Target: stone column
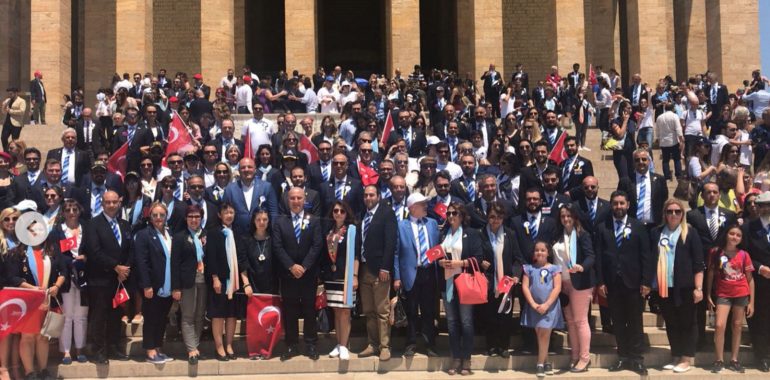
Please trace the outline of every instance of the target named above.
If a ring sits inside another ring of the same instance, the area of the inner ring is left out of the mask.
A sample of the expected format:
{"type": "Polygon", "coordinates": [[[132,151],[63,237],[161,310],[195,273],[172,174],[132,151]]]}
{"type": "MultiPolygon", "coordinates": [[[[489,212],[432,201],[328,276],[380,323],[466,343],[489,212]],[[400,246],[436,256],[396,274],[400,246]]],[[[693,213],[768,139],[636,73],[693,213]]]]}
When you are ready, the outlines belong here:
{"type": "Polygon", "coordinates": [[[116,14],[115,21],[116,37],[115,35],[116,55],[115,69],[120,73],[127,72],[131,73],[138,72],[142,73],[153,72],[153,0],[115,0],[116,14]]]}
{"type": "Polygon", "coordinates": [[[239,67],[234,67],[235,72],[238,76],[241,72],[241,68],[246,62],[245,53],[246,55],[246,37],[245,39],[246,30],[245,26],[246,20],[245,8],[246,10],[245,0],[234,0],[234,64],[239,67]]]}
{"type": "MultiPolygon", "coordinates": [[[[93,5],[86,4],[83,23],[84,27],[84,81],[85,99],[92,100],[99,88],[110,84],[112,76],[116,71],[117,48],[116,39],[116,27],[115,22],[117,15],[115,2],[104,2],[103,4],[93,5]]],[[[122,70],[117,74],[122,75],[122,70]]]]}
{"type": "MultiPolygon", "coordinates": [[[[641,74],[643,81],[651,84],[667,75],[674,75],[676,72],[674,35],[673,2],[669,0],[639,0],[627,2],[626,19],[627,23],[628,65],[628,73],[620,73],[629,80],[633,74],[637,73],[641,74]]],[[[629,83],[621,83],[625,87],[629,83]]]]}
{"type": "Polygon", "coordinates": [[[584,10],[584,0],[572,0],[565,2],[559,2],[555,9],[555,18],[554,22],[556,27],[556,55],[557,60],[554,64],[558,66],[559,72],[563,75],[572,71],[572,65],[578,62],[581,66],[581,72],[585,72],[588,68],[586,62],[586,37],[584,10]]]}
{"type": "Polygon", "coordinates": [[[675,35],[676,61],[676,78],[681,81],[697,73],[703,73],[707,70],[708,66],[706,30],[706,0],[680,0],[674,2],[675,35]]]}
{"type": "MultiPolygon", "coordinates": [[[[46,110],[46,121],[55,125],[61,118],[61,111],[58,105],[62,95],[71,93],[72,78],[71,55],[71,0],[31,0],[31,23],[30,38],[33,42],[30,47],[30,71],[40,70],[43,74],[49,101],[46,110]]],[[[23,89],[28,87],[28,83],[19,83],[23,89]]]]}
{"type": "Polygon", "coordinates": [[[212,87],[211,99],[214,99],[214,88],[219,87],[220,79],[227,74],[227,69],[234,69],[234,0],[206,0],[201,2],[201,71],[205,83],[212,87]]]}
{"type": "Polygon", "coordinates": [[[386,43],[387,58],[386,63],[386,76],[393,77],[395,69],[400,69],[404,76],[411,72],[414,65],[420,63],[420,12],[419,1],[411,0],[386,0],[385,10],[386,16],[385,25],[387,42],[386,43]]]}
{"type": "Polygon", "coordinates": [[[584,2],[585,9],[584,16],[587,50],[586,48],[587,61],[584,70],[588,74],[588,67],[591,63],[595,67],[598,65],[602,65],[605,71],[615,67],[619,71],[621,65],[620,54],[620,41],[618,0],[592,0],[584,2]]]}
{"type": "Polygon", "coordinates": [[[318,63],[318,36],[317,23],[316,0],[285,0],[285,70],[290,73],[293,70],[297,70],[301,73],[308,75],[315,73],[318,63]]]}
{"type": "Polygon", "coordinates": [[[470,73],[472,78],[478,80],[484,72],[488,70],[490,63],[496,64],[496,71],[501,72],[505,79],[508,74],[505,70],[503,40],[503,13],[501,0],[457,0],[458,64],[458,72],[463,78],[466,73],[470,73]]]}
{"type": "Polygon", "coordinates": [[[751,71],[760,68],[760,61],[758,0],[734,0],[730,1],[706,0],[706,23],[708,54],[708,68],[718,74],[720,83],[724,83],[730,92],[742,86],[742,80],[751,78],[751,71]]]}

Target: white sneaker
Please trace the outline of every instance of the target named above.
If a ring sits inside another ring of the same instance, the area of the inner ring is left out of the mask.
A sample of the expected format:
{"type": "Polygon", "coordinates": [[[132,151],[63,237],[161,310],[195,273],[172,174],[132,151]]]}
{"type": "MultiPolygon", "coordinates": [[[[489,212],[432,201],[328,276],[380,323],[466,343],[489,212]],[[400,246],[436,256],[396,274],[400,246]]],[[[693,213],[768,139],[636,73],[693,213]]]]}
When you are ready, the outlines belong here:
{"type": "Polygon", "coordinates": [[[673,370],[675,368],[675,364],[674,363],[670,363],[663,366],[664,371],[665,370],[673,370]]]}
{"type": "Polygon", "coordinates": [[[350,354],[348,349],[344,346],[339,345],[339,359],[342,360],[346,361],[350,359],[350,354]]]}
{"type": "Polygon", "coordinates": [[[684,373],[689,371],[692,367],[688,365],[685,367],[680,366],[682,365],[678,365],[674,367],[673,370],[676,373],[684,373]]]}
{"type": "Polygon", "coordinates": [[[340,345],[336,345],[335,348],[327,355],[331,358],[335,358],[340,356],[340,345]]]}

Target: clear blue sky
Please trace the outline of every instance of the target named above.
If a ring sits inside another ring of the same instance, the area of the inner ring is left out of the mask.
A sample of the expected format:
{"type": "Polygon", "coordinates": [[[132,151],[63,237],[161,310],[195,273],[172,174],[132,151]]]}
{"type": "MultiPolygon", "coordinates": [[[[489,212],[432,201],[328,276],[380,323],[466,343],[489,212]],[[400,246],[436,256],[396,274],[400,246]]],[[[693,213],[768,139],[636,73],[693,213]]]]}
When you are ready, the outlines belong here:
{"type": "Polygon", "coordinates": [[[767,76],[770,72],[770,22],[762,22],[763,20],[770,21],[770,0],[759,0],[759,14],[760,22],[759,21],[760,34],[761,68],[763,75],[767,76]]]}

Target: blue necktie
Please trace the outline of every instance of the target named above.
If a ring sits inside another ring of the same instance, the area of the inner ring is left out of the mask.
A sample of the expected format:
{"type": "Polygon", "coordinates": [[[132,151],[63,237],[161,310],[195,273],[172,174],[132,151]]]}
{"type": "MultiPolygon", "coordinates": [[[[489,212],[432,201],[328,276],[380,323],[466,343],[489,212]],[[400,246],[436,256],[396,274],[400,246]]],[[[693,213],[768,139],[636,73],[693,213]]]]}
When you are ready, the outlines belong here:
{"type": "Polygon", "coordinates": [[[337,181],[336,183],[335,196],[337,200],[342,201],[344,196],[343,190],[345,185],[345,181],[337,181]]]}
{"type": "Polygon", "coordinates": [[[428,238],[426,232],[426,228],[422,219],[417,222],[418,230],[418,235],[420,251],[419,253],[420,261],[420,266],[426,266],[429,264],[426,253],[429,248],[428,243],[428,238]]]}
{"type": "MultiPolygon", "coordinates": [[[[365,242],[373,215],[372,211],[368,211],[363,221],[362,230],[362,240],[365,242]]],[[[364,262],[366,261],[365,256],[365,252],[362,245],[362,249],[361,253],[362,257],[362,261],[364,262]]]]}
{"type": "Polygon", "coordinates": [[[30,172],[28,172],[28,180],[29,184],[33,184],[36,178],[36,175],[34,173],[30,172]]]}
{"type": "Polygon", "coordinates": [[[475,201],[476,194],[475,187],[475,183],[472,179],[468,181],[466,178],[467,193],[469,198],[471,202],[475,201]]]}
{"type": "Polygon", "coordinates": [[[136,128],[134,127],[130,127],[129,125],[128,130],[128,136],[127,140],[129,144],[131,143],[134,137],[136,130],[136,128]]]}
{"type": "Polygon", "coordinates": [[[567,190],[568,183],[571,173],[570,166],[575,159],[575,157],[571,157],[573,158],[568,158],[565,164],[565,165],[562,176],[562,186],[563,190],[567,190]]]}
{"type": "Polygon", "coordinates": [[[322,163],[321,162],[322,178],[324,182],[325,182],[329,180],[329,165],[322,163]]]}
{"type": "Polygon", "coordinates": [[[411,136],[408,129],[402,129],[401,131],[402,135],[406,142],[407,146],[407,150],[410,150],[412,141],[411,140],[411,136]]]}
{"type": "Polygon", "coordinates": [[[117,224],[114,218],[109,222],[111,227],[113,234],[117,241],[119,246],[122,246],[121,237],[117,224]]]}
{"type": "Polygon", "coordinates": [[[176,198],[178,200],[182,200],[182,181],[183,181],[180,177],[177,181],[177,186],[174,191],[174,198],[176,198]]]}
{"type": "Polygon", "coordinates": [[[538,229],[537,220],[536,216],[532,216],[530,219],[530,235],[533,241],[536,239],[538,233],[538,229]]]}
{"type": "Polygon", "coordinates": [[[392,193],[390,189],[386,186],[385,185],[382,189],[381,187],[381,197],[382,199],[389,198],[392,196],[392,193]]]}
{"type": "Polygon", "coordinates": [[[591,221],[594,222],[596,217],[596,208],[593,202],[589,200],[588,203],[589,209],[589,213],[591,221]]]}
{"type": "Polygon", "coordinates": [[[448,136],[448,140],[450,151],[451,159],[452,161],[456,161],[457,157],[456,146],[456,137],[452,136],[448,136]]]}
{"type": "Polygon", "coordinates": [[[644,215],[646,191],[646,176],[641,176],[639,180],[641,181],[639,184],[639,190],[636,216],[638,220],[642,221],[644,215]]]}
{"type": "Polygon", "coordinates": [[[623,236],[623,225],[622,221],[616,221],[615,236],[616,244],[619,249],[620,247],[622,242],[623,236]]]}
{"type": "Polygon", "coordinates": [[[301,220],[299,215],[295,215],[293,218],[293,224],[295,237],[297,241],[298,245],[300,240],[301,226],[301,220]]]}
{"type": "Polygon", "coordinates": [[[94,197],[95,195],[94,204],[94,209],[92,215],[92,216],[96,216],[102,212],[102,199],[101,188],[95,188],[94,191],[94,197]]]}
{"type": "Polygon", "coordinates": [[[71,150],[66,150],[64,159],[62,167],[62,175],[61,180],[62,184],[67,184],[69,178],[69,174],[70,158],[71,150]]]}

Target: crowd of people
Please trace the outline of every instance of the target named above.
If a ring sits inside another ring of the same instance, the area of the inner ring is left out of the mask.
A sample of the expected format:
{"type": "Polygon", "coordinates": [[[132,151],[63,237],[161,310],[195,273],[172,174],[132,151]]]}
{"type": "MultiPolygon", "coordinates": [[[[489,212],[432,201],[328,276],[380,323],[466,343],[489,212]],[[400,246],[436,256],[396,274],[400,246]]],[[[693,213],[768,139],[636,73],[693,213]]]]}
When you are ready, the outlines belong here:
{"type": "MultiPolygon", "coordinates": [[[[713,372],[744,370],[738,356],[742,326],[748,320],[756,369],[770,371],[770,114],[766,79],[757,71],[741,90],[730,93],[713,72],[678,82],[666,76],[649,85],[636,73],[625,86],[616,70],[597,67],[584,74],[577,63],[563,77],[556,67],[533,87],[520,64],[507,82],[492,64],[477,89],[476,80],[436,69],[425,75],[419,66],[405,78],[374,75],[365,81],[337,67],[330,73],[259,78],[245,66],[239,76],[230,69],[213,93],[200,74],[176,74],[115,75],[112,86],[99,91],[94,107],[87,106],[81,89],[75,90],[65,105],[60,147],[43,152],[19,139],[27,104],[13,87],[3,105],[3,149],[0,155],[0,244],[3,286],[42,289],[59,302],[66,319],[59,343],[63,364],[130,359],[119,345],[124,324],[142,324],[145,361],[158,365],[174,359],[163,350],[168,318],[177,319],[190,366],[207,357],[226,362],[244,355],[233,350],[236,322],[244,317],[247,298],[256,293],[280,294],[286,347],[280,360],[302,354],[319,359],[315,303],[319,284],[324,285],[338,345],[327,355],[350,361],[351,318],[357,306],[366,322],[366,344],[356,356],[391,359],[391,297],[400,298],[407,321],[405,346],[394,348],[408,358],[419,351],[436,357],[440,299],[447,321],[451,361],[447,373],[471,375],[476,332],[483,332],[487,356],[509,358],[512,333],[521,335],[520,354],[537,354],[537,377],[554,374],[548,355],[552,331],[568,331],[571,373],[589,371],[592,330],[588,320],[593,299],[599,299],[602,330],[616,336],[618,360],[609,371],[632,370],[645,375],[642,314],[648,308],[664,317],[672,361],[664,369],[679,373],[692,369],[696,350],[706,346],[706,309],[715,312],[713,372]],[[580,154],[591,149],[611,150],[618,179],[608,200],[599,197],[599,183],[590,160],[580,154]],[[14,226],[22,213],[41,212],[50,230],[46,242],[29,247],[17,238],[14,226]],[[454,280],[477,270],[487,278],[486,303],[470,301],[454,280]],[[169,122],[177,116],[192,137],[192,150],[168,152],[169,122]],[[108,170],[109,158],[127,143],[126,172],[123,176],[108,170]],[[586,129],[595,124],[602,134],[601,146],[586,146],[586,129]],[[199,352],[202,330],[210,328],[216,351],[199,352]],[[128,303],[113,308],[112,297],[123,287],[131,297],[128,303]],[[233,113],[251,114],[237,137],[233,113]],[[724,359],[725,332],[731,335],[731,359],[724,359]],[[296,117],[319,112],[324,115],[317,133],[313,117],[296,117]],[[303,350],[299,349],[298,319],[304,319],[303,350]],[[356,291],[353,303],[343,297],[350,282],[356,291]],[[429,253],[440,245],[445,257],[431,260],[429,253]],[[676,197],[670,196],[668,182],[678,179],[676,197]],[[521,312],[515,319],[511,305],[518,298],[521,312]],[[657,166],[653,157],[658,147],[662,151],[657,166]],[[300,144],[309,140],[315,153],[300,144]]],[[[48,340],[39,334],[45,310],[40,310],[0,343],[0,364],[18,378],[47,378],[48,340]]],[[[45,109],[36,98],[35,122],[45,123],[45,109]]],[[[41,72],[32,84],[44,93],[41,72]]]]}

